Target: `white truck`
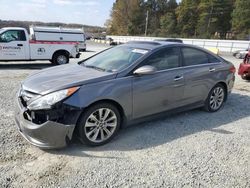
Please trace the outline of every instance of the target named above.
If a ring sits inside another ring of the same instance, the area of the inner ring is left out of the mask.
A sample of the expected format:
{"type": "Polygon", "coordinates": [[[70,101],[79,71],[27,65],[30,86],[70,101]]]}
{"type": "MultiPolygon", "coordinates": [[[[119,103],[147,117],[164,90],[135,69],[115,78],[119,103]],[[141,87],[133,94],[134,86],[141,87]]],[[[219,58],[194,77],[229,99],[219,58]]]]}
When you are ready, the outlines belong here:
{"type": "Polygon", "coordinates": [[[9,27],[0,29],[0,61],[9,61],[18,60],[22,61],[33,60],[50,60],[54,64],[58,65],[65,64],[69,62],[69,58],[80,58],[79,45],[80,37],[76,38],[82,33],[77,30],[73,30],[58,28],[32,27],[30,27],[30,36],[25,28],[13,27],[9,27]]]}

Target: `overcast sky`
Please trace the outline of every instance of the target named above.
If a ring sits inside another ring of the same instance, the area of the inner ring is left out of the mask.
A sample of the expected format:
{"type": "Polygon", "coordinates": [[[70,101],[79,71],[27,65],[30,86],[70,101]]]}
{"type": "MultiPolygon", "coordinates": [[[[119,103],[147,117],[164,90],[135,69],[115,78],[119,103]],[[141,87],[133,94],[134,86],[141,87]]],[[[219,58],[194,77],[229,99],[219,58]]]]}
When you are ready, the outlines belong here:
{"type": "Polygon", "coordinates": [[[37,21],[52,22],[78,23],[82,24],[91,25],[103,26],[105,22],[109,17],[110,13],[114,0],[0,0],[0,19],[7,20],[37,21]]]}

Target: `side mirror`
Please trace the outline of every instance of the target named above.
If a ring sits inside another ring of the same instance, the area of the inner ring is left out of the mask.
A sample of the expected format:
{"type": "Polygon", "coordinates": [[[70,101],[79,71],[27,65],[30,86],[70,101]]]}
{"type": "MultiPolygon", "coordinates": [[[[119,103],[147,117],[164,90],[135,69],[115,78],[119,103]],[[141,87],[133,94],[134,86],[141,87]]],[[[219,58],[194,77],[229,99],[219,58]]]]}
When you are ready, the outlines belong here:
{"type": "Polygon", "coordinates": [[[158,70],[154,67],[149,65],[144,65],[146,66],[143,66],[137,69],[133,72],[135,75],[149,75],[153,74],[158,70]]]}

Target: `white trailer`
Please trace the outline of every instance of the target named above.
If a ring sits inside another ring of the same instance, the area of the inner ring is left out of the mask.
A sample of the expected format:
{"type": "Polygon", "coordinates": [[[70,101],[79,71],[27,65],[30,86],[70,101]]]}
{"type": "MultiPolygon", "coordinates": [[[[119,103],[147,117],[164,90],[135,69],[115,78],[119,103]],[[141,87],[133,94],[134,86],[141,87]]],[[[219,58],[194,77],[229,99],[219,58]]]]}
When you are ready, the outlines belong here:
{"type": "Polygon", "coordinates": [[[31,35],[29,36],[26,28],[12,27],[4,28],[0,29],[0,61],[26,60],[50,60],[54,64],[65,64],[69,62],[69,58],[80,58],[79,47],[78,48],[79,42],[73,41],[75,40],[70,41],[70,34],[66,37],[57,32],[52,28],[44,28],[42,32],[34,31],[37,29],[30,27],[31,35]]]}

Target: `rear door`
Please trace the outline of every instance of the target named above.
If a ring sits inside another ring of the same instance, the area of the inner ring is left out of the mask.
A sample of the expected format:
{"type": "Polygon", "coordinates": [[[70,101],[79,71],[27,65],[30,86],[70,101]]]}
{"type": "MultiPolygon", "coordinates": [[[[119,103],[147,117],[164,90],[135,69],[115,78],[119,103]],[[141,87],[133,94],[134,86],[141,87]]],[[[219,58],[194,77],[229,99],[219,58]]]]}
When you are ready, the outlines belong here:
{"type": "Polygon", "coordinates": [[[24,60],[28,58],[29,52],[29,48],[28,44],[24,30],[8,30],[0,34],[0,60],[24,60]]]}
{"type": "Polygon", "coordinates": [[[184,88],[184,82],[183,71],[180,65],[180,47],[171,47],[162,49],[152,55],[139,65],[139,67],[146,65],[150,65],[156,67],[157,71],[155,74],[150,75],[134,76],[133,81],[133,114],[134,118],[138,118],[149,115],[175,108],[181,105],[181,101],[183,96],[184,88]]]}
{"type": "Polygon", "coordinates": [[[216,84],[217,80],[219,81],[220,75],[219,77],[220,72],[219,70],[221,66],[220,60],[217,59],[211,55],[203,51],[196,48],[188,47],[182,47],[181,49],[182,53],[184,70],[185,84],[184,95],[184,99],[185,104],[190,104],[198,102],[203,102],[206,98],[208,94],[212,87],[216,84]]]}

